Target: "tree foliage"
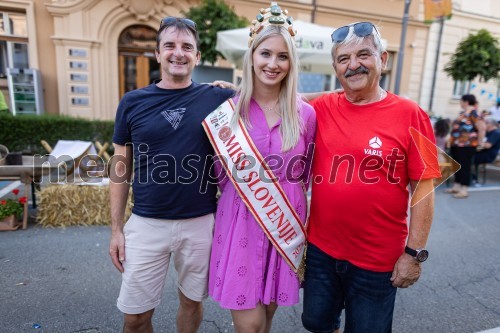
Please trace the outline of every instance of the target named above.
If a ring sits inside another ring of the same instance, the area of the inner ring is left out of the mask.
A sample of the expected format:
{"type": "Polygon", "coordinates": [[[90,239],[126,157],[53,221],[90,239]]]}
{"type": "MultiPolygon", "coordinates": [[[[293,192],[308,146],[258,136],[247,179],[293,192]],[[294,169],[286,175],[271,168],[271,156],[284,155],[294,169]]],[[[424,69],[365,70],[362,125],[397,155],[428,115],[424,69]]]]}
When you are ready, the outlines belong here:
{"type": "Polygon", "coordinates": [[[184,15],[196,22],[200,37],[200,42],[201,58],[202,62],[207,62],[212,64],[216,61],[218,56],[224,57],[215,49],[218,31],[228,30],[237,28],[241,28],[249,25],[248,20],[235,14],[232,7],[228,6],[223,0],[202,0],[201,4],[195,7],[191,7],[188,12],[183,12],[184,15]]]}
{"type": "Polygon", "coordinates": [[[486,81],[493,79],[498,78],[500,69],[500,50],[498,40],[485,29],[481,29],[475,35],[471,34],[466,38],[460,42],[449,62],[443,70],[456,81],[471,81],[478,77],[486,81]]]}

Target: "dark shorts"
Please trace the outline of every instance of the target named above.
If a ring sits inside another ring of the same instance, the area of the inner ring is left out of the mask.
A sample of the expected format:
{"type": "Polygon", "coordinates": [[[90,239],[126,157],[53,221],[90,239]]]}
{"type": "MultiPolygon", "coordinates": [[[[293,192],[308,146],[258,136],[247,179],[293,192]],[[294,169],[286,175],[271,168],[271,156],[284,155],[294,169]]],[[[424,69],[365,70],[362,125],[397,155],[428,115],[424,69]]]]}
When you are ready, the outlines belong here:
{"type": "Polygon", "coordinates": [[[339,319],[342,309],[345,308],[345,324],[344,333],[391,333],[394,306],[397,288],[393,287],[390,278],[393,272],[374,272],[360,268],[344,260],[338,260],[328,255],[312,244],[308,244],[307,250],[302,321],[304,328],[311,332],[321,333],[332,332],[339,327],[339,319]]]}

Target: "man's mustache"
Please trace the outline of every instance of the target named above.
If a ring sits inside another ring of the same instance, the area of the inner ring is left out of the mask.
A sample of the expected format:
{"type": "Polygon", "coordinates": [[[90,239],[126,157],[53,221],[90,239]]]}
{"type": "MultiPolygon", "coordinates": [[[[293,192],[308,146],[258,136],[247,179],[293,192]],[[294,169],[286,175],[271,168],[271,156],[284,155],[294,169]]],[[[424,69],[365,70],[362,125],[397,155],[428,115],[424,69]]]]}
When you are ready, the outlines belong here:
{"type": "Polygon", "coordinates": [[[361,65],[355,70],[352,70],[348,69],[344,75],[346,79],[347,78],[354,75],[359,74],[368,74],[369,71],[365,66],[361,65]]]}

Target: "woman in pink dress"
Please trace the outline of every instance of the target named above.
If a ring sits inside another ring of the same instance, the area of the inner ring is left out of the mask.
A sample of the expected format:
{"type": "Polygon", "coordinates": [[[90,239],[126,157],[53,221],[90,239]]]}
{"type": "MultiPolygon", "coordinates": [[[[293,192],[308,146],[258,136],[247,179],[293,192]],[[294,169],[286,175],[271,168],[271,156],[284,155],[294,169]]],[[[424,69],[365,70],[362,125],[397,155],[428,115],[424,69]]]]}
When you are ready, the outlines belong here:
{"type": "MultiPolygon", "coordinates": [[[[242,119],[255,145],[274,173],[302,223],[306,222],[307,206],[306,194],[316,126],[315,111],[297,96],[298,65],[291,21],[285,24],[272,24],[265,17],[261,24],[263,28],[252,34],[251,44],[244,57],[243,78],[234,101],[236,106],[233,120],[242,119]]],[[[290,306],[299,303],[299,279],[273,246],[240,197],[233,184],[224,176],[219,185],[222,192],[217,209],[209,275],[209,295],[224,308],[230,309],[236,332],[269,332],[273,316],[278,306],[290,306]]]]}

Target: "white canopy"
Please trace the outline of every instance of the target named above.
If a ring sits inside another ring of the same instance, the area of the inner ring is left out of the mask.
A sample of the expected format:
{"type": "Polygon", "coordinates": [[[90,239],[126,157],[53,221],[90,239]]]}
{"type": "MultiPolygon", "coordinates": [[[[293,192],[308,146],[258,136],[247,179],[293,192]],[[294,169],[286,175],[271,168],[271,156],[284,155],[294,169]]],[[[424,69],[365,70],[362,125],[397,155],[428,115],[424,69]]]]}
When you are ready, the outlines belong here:
{"type": "MultiPolygon", "coordinates": [[[[329,74],[333,73],[332,63],[330,54],[332,42],[330,36],[334,29],[333,27],[328,27],[296,20],[292,23],[297,32],[295,39],[302,72],[311,72],[329,74]]],[[[242,68],[243,55],[248,48],[249,32],[249,27],[245,28],[222,31],[217,33],[217,41],[216,48],[227,59],[238,68],[242,68]]]]}

